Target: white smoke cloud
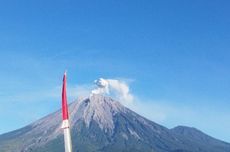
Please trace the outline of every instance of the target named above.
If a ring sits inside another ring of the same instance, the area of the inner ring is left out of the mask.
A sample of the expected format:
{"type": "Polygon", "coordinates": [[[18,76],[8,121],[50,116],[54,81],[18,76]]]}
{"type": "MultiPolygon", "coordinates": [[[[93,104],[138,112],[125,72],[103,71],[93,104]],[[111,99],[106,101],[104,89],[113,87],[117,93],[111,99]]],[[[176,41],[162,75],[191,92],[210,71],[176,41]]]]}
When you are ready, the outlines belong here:
{"type": "Polygon", "coordinates": [[[91,91],[92,94],[108,94],[113,96],[119,100],[121,102],[126,105],[132,103],[134,98],[132,94],[130,93],[129,86],[124,82],[120,80],[112,79],[106,79],[100,78],[94,81],[95,85],[96,83],[97,88],[91,91]]]}
{"type": "Polygon", "coordinates": [[[100,78],[94,81],[94,82],[97,87],[97,88],[91,91],[92,94],[109,94],[109,84],[108,80],[102,79],[104,78],[100,78]]]}

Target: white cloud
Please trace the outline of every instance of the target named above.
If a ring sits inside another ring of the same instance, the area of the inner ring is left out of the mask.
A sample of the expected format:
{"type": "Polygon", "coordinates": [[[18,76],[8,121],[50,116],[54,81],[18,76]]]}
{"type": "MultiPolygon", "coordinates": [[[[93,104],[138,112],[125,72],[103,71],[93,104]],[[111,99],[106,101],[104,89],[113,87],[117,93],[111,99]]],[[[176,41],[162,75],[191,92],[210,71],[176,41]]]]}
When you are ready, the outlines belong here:
{"type": "Polygon", "coordinates": [[[119,99],[122,103],[123,101],[123,104],[127,105],[131,104],[134,100],[134,98],[132,94],[130,92],[129,85],[128,87],[127,83],[124,82],[119,80],[111,79],[106,80],[109,82],[110,86],[111,89],[109,90],[113,91],[113,89],[116,96],[117,98],[118,96],[118,101],[119,99]]]}
{"type": "Polygon", "coordinates": [[[96,86],[97,84],[97,88],[91,91],[92,94],[106,94],[110,95],[114,97],[125,105],[128,105],[132,103],[134,98],[133,99],[133,95],[130,92],[129,87],[126,82],[121,80],[115,79],[106,79],[100,78],[96,80],[95,81],[96,86]]]}

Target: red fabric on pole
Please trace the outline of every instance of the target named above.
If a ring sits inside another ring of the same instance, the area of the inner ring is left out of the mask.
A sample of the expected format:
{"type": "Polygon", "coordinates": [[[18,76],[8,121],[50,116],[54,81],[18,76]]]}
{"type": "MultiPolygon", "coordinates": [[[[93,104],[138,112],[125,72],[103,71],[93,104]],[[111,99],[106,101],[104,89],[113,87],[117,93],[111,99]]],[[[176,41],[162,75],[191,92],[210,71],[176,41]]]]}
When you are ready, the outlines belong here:
{"type": "Polygon", "coordinates": [[[63,120],[65,120],[69,119],[68,112],[67,96],[66,89],[66,74],[65,72],[63,79],[62,95],[62,114],[63,120]]]}

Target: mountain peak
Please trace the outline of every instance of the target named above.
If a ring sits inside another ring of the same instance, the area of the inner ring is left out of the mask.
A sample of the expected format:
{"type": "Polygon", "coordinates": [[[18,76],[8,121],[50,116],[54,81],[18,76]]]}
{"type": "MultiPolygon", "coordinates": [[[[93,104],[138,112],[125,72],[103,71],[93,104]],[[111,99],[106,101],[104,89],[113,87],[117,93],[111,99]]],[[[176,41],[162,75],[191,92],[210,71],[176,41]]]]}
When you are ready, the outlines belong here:
{"type": "Polygon", "coordinates": [[[79,101],[79,109],[75,109],[78,111],[82,111],[82,118],[84,121],[87,127],[89,127],[90,123],[93,121],[94,121],[98,124],[101,129],[106,129],[113,130],[114,128],[113,116],[119,112],[123,111],[124,113],[125,109],[118,101],[116,101],[109,97],[101,95],[95,94],[94,94],[91,96],[81,101],[79,101]]]}

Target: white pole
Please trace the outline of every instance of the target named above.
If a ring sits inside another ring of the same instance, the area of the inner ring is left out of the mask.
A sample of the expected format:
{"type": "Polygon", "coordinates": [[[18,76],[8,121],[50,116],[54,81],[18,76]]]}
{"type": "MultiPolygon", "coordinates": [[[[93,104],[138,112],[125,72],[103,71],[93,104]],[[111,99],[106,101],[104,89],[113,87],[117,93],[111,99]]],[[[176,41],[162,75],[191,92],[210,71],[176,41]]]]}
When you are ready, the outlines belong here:
{"type": "Polygon", "coordinates": [[[71,135],[70,131],[69,120],[63,120],[62,128],[64,129],[64,140],[65,148],[65,152],[72,152],[72,146],[71,135]]]}

